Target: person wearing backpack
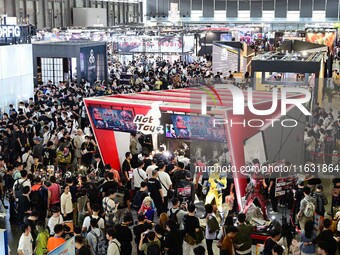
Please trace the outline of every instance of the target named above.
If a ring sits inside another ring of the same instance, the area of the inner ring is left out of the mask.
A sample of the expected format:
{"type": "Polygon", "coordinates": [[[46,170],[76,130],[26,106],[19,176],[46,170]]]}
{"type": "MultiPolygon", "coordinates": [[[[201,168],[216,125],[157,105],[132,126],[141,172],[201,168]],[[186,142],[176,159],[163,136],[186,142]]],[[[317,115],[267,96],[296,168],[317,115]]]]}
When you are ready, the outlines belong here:
{"type": "Polygon", "coordinates": [[[297,218],[299,221],[300,228],[303,232],[306,222],[311,221],[313,221],[314,217],[315,208],[316,202],[314,198],[310,196],[311,190],[309,187],[304,187],[303,191],[304,193],[304,198],[301,200],[300,205],[300,210],[298,214],[297,213],[297,218]]]}
{"type": "Polygon", "coordinates": [[[35,179],[35,184],[32,186],[30,196],[32,206],[32,210],[38,211],[39,215],[39,221],[44,221],[46,217],[47,213],[48,205],[48,199],[50,191],[45,187],[39,175],[35,179]]]}
{"type": "Polygon", "coordinates": [[[145,232],[142,233],[138,248],[140,251],[144,252],[145,255],[160,255],[161,243],[156,237],[156,235],[154,231],[148,231],[147,233],[145,232]],[[147,242],[145,243],[144,244],[144,239],[147,239],[147,242]]]}
{"type": "Polygon", "coordinates": [[[17,203],[19,200],[19,199],[23,193],[23,187],[29,187],[30,190],[31,188],[31,183],[29,179],[27,177],[27,172],[26,170],[22,170],[21,173],[21,178],[15,181],[14,185],[12,186],[14,187],[13,194],[17,203]]]}
{"type": "Polygon", "coordinates": [[[316,214],[320,216],[321,221],[322,223],[324,218],[325,212],[325,207],[328,203],[328,199],[327,198],[323,192],[323,186],[321,185],[317,185],[316,190],[317,191],[313,193],[313,198],[315,199],[316,203],[316,208],[315,210],[316,214]]]}
{"type": "Polygon", "coordinates": [[[117,189],[115,200],[115,201],[118,205],[116,216],[116,218],[117,222],[121,222],[126,214],[130,213],[131,211],[131,198],[130,191],[125,187],[126,183],[126,182],[124,179],[122,182],[122,186],[119,186],[117,189]]]}
{"type": "Polygon", "coordinates": [[[170,220],[174,220],[179,230],[183,230],[184,228],[183,219],[186,214],[187,216],[187,212],[181,209],[179,200],[176,196],[172,199],[172,203],[173,207],[171,208],[170,209],[168,213],[169,219],[170,220]]]}
{"type": "Polygon", "coordinates": [[[18,222],[20,226],[24,221],[25,217],[29,216],[32,212],[31,206],[31,202],[29,197],[30,191],[30,187],[26,186],[22,188],[22,194],[18,200],[18,222]]]}
{"type": "Polygon", "coordinates": [[[116,232],[114,228],[111,228],[106,231],[106,237],[109,242],[107,253],[107,255],[120,255],[121,246],[119,242],[116,238],[116,232]]]}
{"type": "Polygon", "coordinates": [[[105,223],[106,227],[113,227],[116,221],[116,214],[118,206],[117,202],[116,204],[114,200],[114,199],[116,195],[116,190],[110,189],[108,192],[107,196],[103,198],[102,204],[103,210],[103,217],[105,217],[105,223]]]}
{"type": "Polygon", "coordinates": [[[90,229],[90,224],[92,219],[96,219],[98,227],[99,227],[103,232],[105,228],[105,224],[104,219],[99,216],[100,211],[100,207],[98,204],[94,204],[91,209],[92,209],[92,214],[88,216],[85,217],[83,222],[79,223],[82,224],[82,232],[85,233],[89,232],[91,228],[90,229]]]}
{"type": "Polygon", "coordinates": [[[26,147],[25,148],[25,152],[22,156],[23,168],[28,171],[32,170],[31,169],[31,167],[34,163],[34,160],[32,154],[31,156],[32,151],[30,147],[28,146],[26,147]]]}
{"type": "Polygon", "coordinates": [[[88,233],[86,237],[87,241],[91,248],[91,254],[94,255],[106,255],[106,241],[102,230],[98,228],[98,223],[97,219],[92,218],[90,222],[91,229],[88,233]]]}
{"type": "Polygon", "coordinates": [[[148,192],[147,186],[147,182],[143,181],[141,184],[141,186],[140,190],[138,190],[133,198],[132,205],[133,208],[138,211],[141,207],[144,199],[149,195],[148,192]]]}
{"type": "Polygon", "coordinates": [[[214,255],[212,247],[213,240],[217,239],[216,238],[217,232],[219,229],[219,225],[215,215],[213,211],[213,207],[212,204],[207,204],[205,205],[206,217],[206,228],[205,233],[207,252],[208,250],[208,255],[214,255]]]}

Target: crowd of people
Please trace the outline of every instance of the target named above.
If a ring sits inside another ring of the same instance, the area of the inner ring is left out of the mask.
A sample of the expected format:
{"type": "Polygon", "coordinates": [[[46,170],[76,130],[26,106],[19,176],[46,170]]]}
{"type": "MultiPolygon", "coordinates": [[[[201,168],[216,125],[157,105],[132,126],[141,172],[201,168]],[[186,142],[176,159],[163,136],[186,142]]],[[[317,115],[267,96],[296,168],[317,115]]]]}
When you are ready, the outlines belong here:
{"type": "Polygon", "coordinates": [[[339,164],[340,152],[340,112],[334,114],[332,109],[326,110],[318,105],[317,103],[313,109],[312,116],[312,120],[307,126],[305,130],[305,135],[304,140],[306,153],[305,158],[306,162],[323,163],[328,165],[332,164],[335,165],[339,164]]]}
{"type": "MultiPolygon", "coordinates": [[[[246,223],[246,215],[238,211],[236,197],[229,211],[238,217],[236,225],[232,216],[222,217],[216,206],[209,203],[205,205],[202,215],[197,215],[197,199],[204,200],[203,183],[209,179],[209,172],[198,176],[193,167],[216,164],[226,164],[229,158],[227,149],[212,162],[204,157],[190,158],[188,149],[182,148],[171,156],[167,156],[162,146],[155,155],[149,137],[131,134],[130,151],[126,153],[121,172],[103,163],[86,114],[83,98],[97,95],[138,92],[142,91],[184,87],[199,84],[208,84],[234,80],[232,71],[225,75],[221,73],[213,74],[210,65],[204,61],[188,64],[181,62],[170,63],[165,60],[146,65],[142,59],[125,64],[115,63],[110,65],[110,81],[107,86],[98,81],[92,86],[83,79],[80,85],[64,82],[42,84],[35,88],[35,95],[26,102],[20,102],[18,106],[10,105],[8,111],[2,115],[0,126],[1,133],[0,160],[0,208],[10,209],[10,223],[17,224],[23,232],[19,240],[18,253],[26,255],[42,255],[56,248],[74,235],[78,254],[118,255],[131,254],[134,250],[139,254],[151,255],[168,254],[213,254],[213,246],[217,245],[221,254],[250,254],[252,241],[249,235],[255,228],[246,223]],[[123,73],[131,76],[128,84],[121,83],[120,77],[123,73]],[[99,177],[104,178],[104,183],[98,183],[99,177]],[[142,148],[141,153],[136,146],[140,144],[142,148]]],[[[318,177],[314,176],[304,182],[298,182],[294,198],[295,204],[294,211],[301,227],[302,253],[315,254],[317,244],[319,254],[336,254],[325,243],[330,235],[330,226],[327,218],[323,224],[324,230],[310,230],[311,215],[307,214],[308,208],[321,217],[326,213],[324,207],[328,203],[320,182],[310,182],[318,177]]],[[[331,164],[333,151],[339,148],[340,118],[335,119],[331,110],[327,112],[318,106],[314,109],[312,122],[306,129],[305,143],[308,161],[314,161],[320,151],[324,152],[324,163],[331,164]]],[[[265,243],[263,254],[288,254],[290,247],[294,248],[294,241],[286,226],[270,230],[271,236],[265,243]]],[[[268,178],[263,181],[267,199],[271,199],[273,215],[278,212],[274,178],[268,178]]],[[[228,176],[222,200],[235,193],[232,176],[228,176]]],[[[331,207],[340,205],[340,183],[335,181],[331,207]]],[[[289,203],[289,199],[283,198],[278,201],[285,206],[289,203]]],[[[337,217],[336,212],[332,210],[333,216],[337,217]]],[[[244,78],[249,79],[249,74],[244,78]]]]}

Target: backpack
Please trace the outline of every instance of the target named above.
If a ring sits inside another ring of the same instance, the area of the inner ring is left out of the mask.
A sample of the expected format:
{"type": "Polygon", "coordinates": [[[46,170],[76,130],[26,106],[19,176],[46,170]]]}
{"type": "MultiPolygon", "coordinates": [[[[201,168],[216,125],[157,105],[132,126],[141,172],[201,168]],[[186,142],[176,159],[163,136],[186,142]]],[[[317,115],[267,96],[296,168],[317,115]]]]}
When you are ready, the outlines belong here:
{"type": "Polygon", "coordinates": [[[20,180],[19,178],[16,182],[14,189],[15,193],[15,196],[17,199],[21,197],[22,195],[22,191],[24,182],[28,181],[26,180],[28,179],[24,180],[26,181],[20,182],[20,180]]]}
{"type": "Polygon", "coordinates": [[[159,255],[160,253],[160,248],[158,244],[157,243],[154,243],[150,244],[147,248],[147,253],[145,254],[150,255],[159,255]]]}
{"type": "Polygon", "coordinates": [[[316,211],[318,214],[323,216],[325,210],[324,208],[324,204],[321,194],[316,194],[316,211]]]}
{"type": "Polygon", "coordinates": [[[32,191],[30,194],[31,203],[33,208],[38,209],[36,208],[41,207],[41,204],[43,204],[43,199],[40,193],[41,189],[42,191],[42,185],[38,190],[32,191]]]}
{"type": "Polygon", "coordinates": [[[90,201],[91,206],[92,205],[96,203],[98,203],[98,201],[101,201],[101,194],[98,190],[93,184],[89,184],[87,188],[88,188],[88,190],[87,194],[90,201]]]}
{"type": "MultiPolygon", "coordinates": [[[[91,232],[91,225],[89,225],[88,229],[88,233],[91,232]]],[[[98,223],[101,218],[101,217],[98,216],[97,220],[96,218],[97,223],[98,225],[98,223]]],[[[88,216],[90,217],[90,221],[91,223],[92,219],[95,219],[91,216],[93,215],[88,216]]]]}
{"type": "Polygon", "coordinates": [[[174,220],[176,223],[178,227],[179,223],[177,218],[177,214],[180,210],[178,207],[177,211],[176,209],[174,213],[173,210],[170,209],[169,221],[170,220],[174,220]]]}
{"type": "Polygon", "coordinates": [[[132,208],[137,209],[135,210],[139,210],[142,204],[142,193],[144,192],[138,191],[134,197],[132,203],[132,208]]]}
{"type": "Polygon", "coordinates": [[[91,234],[94,235],[97,241],[97,244],[95,249],[93,250],[95,250],[95,254],[98,255],[107,255],[107,244],[105,238],[102,238],[102,236],[99,237],[94,231],[90,231],[91,234]]]}
{"type": "Polygon", "coordinates": [[[218,229],[219,231],[219,224],[216,218],[217,217],[212,216],[211,217],[208,221],[207,223],[208,225],[209,233],[211,234],[217,231],[218,229]]]}
{"type": "Polygon", "coordinates": [[[118,191],[117,189],[115,200],[114,198],[115,203],[119,203],[119,206],[124,206],[125,204],[125,199],[124,201],[125,193],[125,189],[119,189],[118,187],[118,191]]]}
{"type": "Polygon", "coordinates": [[[310,201],[306,200],[306,206],[304,210],[304,214],[306,217],[310,217],[314,216],[315,209],[315,205],[310,201]]]}

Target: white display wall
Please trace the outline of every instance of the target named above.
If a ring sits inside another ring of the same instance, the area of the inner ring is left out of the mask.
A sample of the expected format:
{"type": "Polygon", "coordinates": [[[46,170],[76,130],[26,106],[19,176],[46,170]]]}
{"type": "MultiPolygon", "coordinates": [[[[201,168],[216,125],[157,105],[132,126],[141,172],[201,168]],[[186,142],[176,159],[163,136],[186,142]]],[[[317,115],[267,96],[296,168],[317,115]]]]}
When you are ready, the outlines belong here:
{"type": "Polygon", "coordinates": [[[0,113],[7,112],[9,108],[8,105],[13,104],[17,108],[18,103],[21,101],[27,101],[29,97],[33,97],[34,92],[33,73],[33,66],[32,45],[28,44],[22,44],[16,45],[0,46],[0,61],[1,59],[0,68],[0,113]]]}

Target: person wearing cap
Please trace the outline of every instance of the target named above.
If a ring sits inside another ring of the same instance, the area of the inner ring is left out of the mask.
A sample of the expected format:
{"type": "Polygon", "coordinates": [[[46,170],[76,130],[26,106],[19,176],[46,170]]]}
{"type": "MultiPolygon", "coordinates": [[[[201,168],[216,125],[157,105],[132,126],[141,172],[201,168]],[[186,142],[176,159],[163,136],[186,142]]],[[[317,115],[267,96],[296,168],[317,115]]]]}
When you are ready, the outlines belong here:
{"type": "Polygon", "coordinates": [[[33,253],[33,239],[31,233],[31,228],[29,224],[25,224],[21,226],[22,234],[19,240],[18,248],[17,250],[19,255],[32,255],[33,253]]]}
{"type": "Polygon", "coordinates": [[[73,144],[75,148],[74,153],[74,155],[77,161],[78,166],[82,165],[81,164],[81,158],[82,156],[81,151],[81,147],[82,145],[85,141],[85,137],[83,133],[82,129],[78,129],[77,131],[77,135],[73,138],[73,144]]]}

